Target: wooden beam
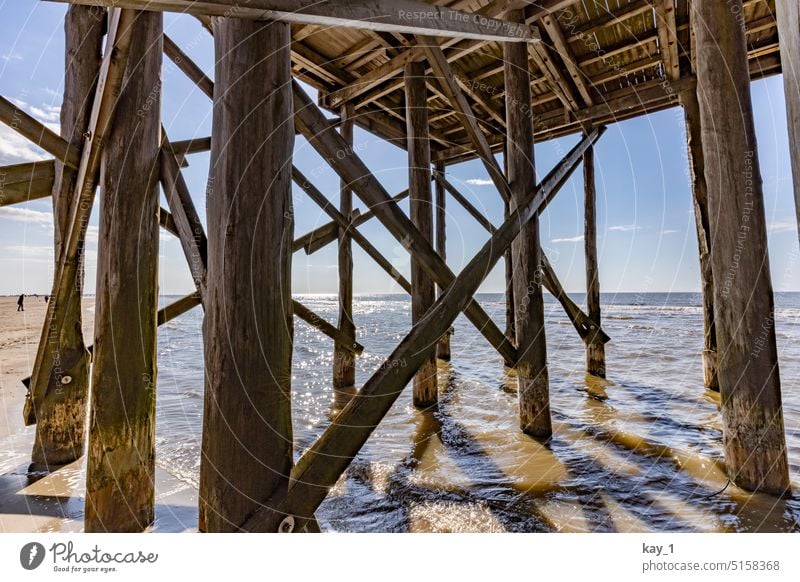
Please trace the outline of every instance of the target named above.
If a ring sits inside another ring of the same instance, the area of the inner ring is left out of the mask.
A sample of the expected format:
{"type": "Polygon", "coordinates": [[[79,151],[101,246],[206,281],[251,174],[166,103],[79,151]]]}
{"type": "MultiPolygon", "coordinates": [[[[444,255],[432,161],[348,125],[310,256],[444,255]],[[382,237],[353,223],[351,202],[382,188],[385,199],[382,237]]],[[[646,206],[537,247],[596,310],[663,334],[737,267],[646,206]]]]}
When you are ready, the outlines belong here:
{"type": "Polygon", "coordinates": [[[536,64],[542,76],[548,80],[551,89],[558,97],[567,109],[573,111],[579,110],[580,106],[572,88],[562,70],[554,63],[552,55],[548,47],[543,43],[538,43],[530,46],[530,56],[536,64]]]}
{"type": "Polygon", "coordinates": [[[719,355],[718,374],[721,396],[725,459],[731,481],[745,489],[780,495],[788,493],[790,486],[781,400],[781,392],[774,322],[774,303],[770,273],[763,193],[753,116],[744,30],[736,18],[742,11],[742,0],[733,0],[725,3],[709,2],[692,3],[697,48],[697,92],[699,103],[702,148],[707,186],[712,247],[711,260],[714,283],[714,313],[719,355]]]}
{"type": "Polygon", "coordinates": [[[12,205],[32,200],[43,198],[51,195],[55,176],[55,164],[53,159],[10,165],[0,167],[0,207],[12,205]]]}
{"type": "Polygon", "coordinates": [[[693,204],[699,256],[704,328],[704,345],[702,357],[704,386],[711,390],[720,391],[717,375],[717,364],[718,358],[716,332],[714,313],[714,285],[711,262],[711,245],[708,198],[708,190],[705,175],[705,162],[703,157],[701,123],[698,98],[694,89],[681,94],[681,103],[683,107],[686,131],[688,160],[691,179],[693,204]]]}
{"type": "MultiPolygon", "coordinates": [[[[534,437],[548,439],[552,434],[549,399],[549,377],[546,346],[543,297],[540,276],[541,252],[537,213],[521,227],[519,234],[512,243],[516,344],[518,359],[516,364],[519,408],[519,423],[522,431],[534,437]]],[[[529,195],[536,187],[532,114],[530,109],[531,87],[526,46],[506,42],[503,46],[503,56],[505,64],[507,144],[505,148],[507,180],[510,185],[510,209],[512,213],[518,208],[523,208],[529,195]]],[[[508,14],[511,20],[524,21],[524,16],[521,10],[508,14]]]]}
{"type": "MultiPolygon", "coordinates": [[[[507,201],[510,196],[510,188],[493,154],[484,134],[477,125],[477,119],[466,100],[450,65],[441,49],[431,37],[419,36],[418,38],[424,49],[429,63],[432,68],[442,90],[453,109],[457,112],[470,140],[502,198],[507,201]]],[[[526,111],[531,111],[528,103],[526,111]]],[[[517,104],[518,108],[525,104],[517,104]]]]}
{"type": "Polygon", "coordinates": [[[160,94],[162,14],[149,12],[136,14],[130,28],[130,51],[138,57],[125,71],[121,93],[116,95],[116,112],[103,153],[103,203],[101,207],[97,267],[96,307],[87,465],[84,527],[87,532],[141,532],[153,522],[155,514],[155,463],[156,345],[158,300],[159,210],[160,94]],[[142,96],[147,96],[149,107],[143,109],[142,96]]]}
{"type": "MultiPolygon", "coordinates": [[[[351,344],[355,341],[356,327],[353,318],[353,263],[351,238],[346,227],[338,226],[338,295],[339,305],[338,328],[351,344]]],[[[350,352],[343,349],[342,342],[337,342],[334,347],[332,384],[334,393],[334,407],[337,411],[343,407],[354,393],[356,377],[355,361],[350,352]]],[[[352,104],[347,104],[341,111],[342,122],[339,133],[352,151],[354,127],[353,120],[354,112],[352,104]]],[[[340,179],[340,212],[350,220],[353,210],[353,196],[348,184],[340,179]]]]}
{"type": "MultiPolygon", "coordinates": [[[[436,180],[435,185],[435,198],[436,249],[437,253],[446,261],[446,191],[440,180],[436,180]]],[[[437,345],[437,358],[446,361],[451,360],[450,330],[439,341],[437,345]]],[[[445,167],[444,163],[437,163],[433,174],[444,179],[445,167]]],[[[439,286],[437,289],[437,297],[441,296],[445,290],[439,286]]]]}
{"type": "Polygon", "coordinates": [[[597,139],[602,131],[598,130],[574,148],[568,154],[505,222],[467,265],[434,305],[429,316],[413,328],[388,358],[368,380],[354,398],[339,414],[337,418],[301,457],[292,472],[289,489],[270,499],[254,512],[242,527],[243,531],[301,531],[304,525],[370,436],[425,359],[424,347],[435,343],[448,329],[460,311],[464,309],[482,282],[524,225],[534,216],[545,199],[564,184],[580,161],[583,150],[597,139]]]}
{"type": "Polygon", "coordinates": [[[291,406],[291,365],[293,338],[293,309],[291,293],[291,248],[294,226],[291,198],[291,160],[294,141],[290,61],[290,25],[285,22],[256,22],[235,18],[224,18],[214,21],[215,71],[214,111],[210,179],[211,187],[207,194],[208,252],[207,300],[204,327],[206,377],[199,496],[199,530],[210,532],[236,531],[269,496],[286,488],[293,461],[291,406]]]}
{"type": "Polygon", "coordinates": [[[166,200],[169,206],[184,253],[196,288],[202,300],[205,300],[207,292],[206,283],[206,271],[207,241],[202,222],[192,200],[191,194],[181,172],[175,152],[170,143],[165,130],[162,127],[162,136],[160,158],[160,179],[166,200]]]}
{"type": "MultiPolygon", "coordinates": [[[[410,194],[410,214],[412,222],[428,244],[433,244],[433,214],[428,127],[427,91],[425,81],[425,65],[420,62],[411,62],[406,66],[405,75],[406,111],[408,146],[408,179],[410,194]]],[[[428,408],[435,405],[438,400],[437,366],[435,344],[425,347],[426,356],[413,379],[413,404],[420,408],[428,408]]],[[[412,307],[412,326],[424,318],[435,300],[435,285],[433,280],[416,258],[412,255],[411,259],[412,307]]]]}
{"type": "Polygon", "coordinates": [[[187,56],[169,36],[165,34],[163,41],[163,48],[164,52],[186,76],[196,84],[204,94],[213,99],[213,83],[198,66],[187,56]]]}
{"type": "Polygon", "coordinates": [[[680,73],[679,50],[677,32],[675,8],[675,0],[655,0],[656,22],[656,27],[658,35],[660,50],[664,66],[665,77],[670,80],[677,81],[680,77],[680,73]]]}
{"type": "MultiPolygon", "coordinates": [[[[62,378],[69,377],[70,383],[49,391],[38,403],[36,410],[36,434],[31,459],[34,463],[47,467],[71,463],[83,455],[89,386],[89,358],[82,331],[82,303],[84,272],[82,264],[69,286],[71,291],[64,305],[64,325],[54,348],[59,355],[58,370],[62,378]]],[[[97,19],[91,8],[80,6],[70,6],[65,17],[65,71],[60,130],[62,136],[74,151],[79,151],[89,122],[95,85],[102,58],[103,22],[97,19]]],[[[56,270],[69,232],[69,218],[76,178],[75,171],[57,160],[54,164],[52,196],[54,232],[54,261],[56,270]]]]}
{"type": "Polygon", "coordinates": [[[798,232],[800,236],[800,5],[797,0],[776,0],[776,6],[778,29],[780,41],[780,52],[782,68],[787,119],[787,129],[789,136],[789,148],[793,179],[793,187],[798,227],[798,232]]]}
{"type": "Polygon", "coordinates": [[[593,105],[593,99],[591,95],[591,89],[586,81],[586,75],[582,72],[572,51],[568,44],[567,39],[557,20],[552,16],[548,14],[541,19],[541,23],[547,32],[566,67],[574,84],[577,88],[583,100],[584,105],[589,106],[593,105]]]}
{"type": "MultiPolygon", "coordinates": [[[[299,85],[295,82],[293,88],[295,107],[295,123],[312,146],[351,187],[361,200],[375,211],[376,215],[393,236],[417,258],[438,285],[446,288],[455,277],[446,264],[425,239],[364,164],[355,152],[345,156],[335,152],[348,151],[340,136],[328,126],[322,113],[311,101],[299,85]]],[[[469,302],[466,315],[498,351],[509,361],[515,361],[515,350],[477,302],[469,302]]]]}
{"type": "MultiPolygon", "coordinates": [[[[63,385],[54,374],[54,347],[58,345],[57,337],[62,333],[69,310],[69,302],[80,271],[82,249],[95,196],[96,181],[99,173],[101,157],[121,89],[131,40],[131,33],[136,13],[126,10],[115,9],[110,12],[106,45],[97,80],[92,107],[81,153],[67,220],[68,229],[62,233],[63,249],[55,269],[53,287],[34,363],[30,390],[23,412],[25,424],[34,424],[37,400],[44,398],[50,389],[59,389],[63,385]]],[[[56,157],[65,161],[70,156],[56,157]]]]}
{"type": "Polygon", "coordinates": [[[52,155],[58,160],[73,169],[77,169],[80,162],[79,150],[72,146],[67,141],[4,97],[0,96],[0,121],[36,145],[52,155]]]}
{"type": "Polygon", "coordinates": [[[605,355],[604,342],[599,339],[597,331],[601,329],[601,318],[600,287],[597,248],[596,197],[594,155],[594,147],[587,149],[584,155],[583,165],[584,171],[584,243],[585,265],[586,301],[589,322],[594,326],[591,334],[584,338],[587,373],[602,378],[606,377],[605,355]]]}
{"type": "Polygon", "coordinates": [[[349,0],[345,3],[333,0],[250,0],[244,5],[238,0],[55,0],[55,1],[98,6],[130,8],[140,10],[171,11],[203,16],[234,16],[241,19],[268,20],[329,27],[342,27],[389,32],[473,39],[488,41],[531,42],[537,39],[536,32],[529,27],[491,18],[474,18],[473,14],[413,0],[349,0]]]}
{"type": "Polygon", "coordinates": [[[298,317],[319,331],[325,334],[350,355],[351,359],[360,354],[364,351],[364,346],[356,341],[353,335],[350,335],[333,325],[298,301],[292,300],[294,315],[298,317]]]}

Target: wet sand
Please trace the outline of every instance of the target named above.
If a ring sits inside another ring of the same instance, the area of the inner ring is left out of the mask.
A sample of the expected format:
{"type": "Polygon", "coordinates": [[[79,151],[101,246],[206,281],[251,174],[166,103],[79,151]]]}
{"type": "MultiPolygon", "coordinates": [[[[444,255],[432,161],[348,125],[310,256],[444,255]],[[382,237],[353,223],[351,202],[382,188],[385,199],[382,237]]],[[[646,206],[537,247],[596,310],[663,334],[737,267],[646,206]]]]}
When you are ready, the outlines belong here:
{"type": "MultiPolygon", "coordinates": [[[[20,381],[31,374],[46,308],[43,296],[25,298],[25,312],[17,312],[15,297],[0,297],[0,429],[0,532],[17,532],[83,531],[85,458],[47,474],[29,470],[30,455],[36,427],[25,427],[22,421],[22,411],[26,390],[20,381]]],[[[156,521],[150,530],[161,532],[194,531],[197,526],[197,493],[195,488],[160,468],[156,468],[156,521]]],[[[84,303],[83,326],[87,344],[92,336],[94,298],[85,298],[84,303]]]]}

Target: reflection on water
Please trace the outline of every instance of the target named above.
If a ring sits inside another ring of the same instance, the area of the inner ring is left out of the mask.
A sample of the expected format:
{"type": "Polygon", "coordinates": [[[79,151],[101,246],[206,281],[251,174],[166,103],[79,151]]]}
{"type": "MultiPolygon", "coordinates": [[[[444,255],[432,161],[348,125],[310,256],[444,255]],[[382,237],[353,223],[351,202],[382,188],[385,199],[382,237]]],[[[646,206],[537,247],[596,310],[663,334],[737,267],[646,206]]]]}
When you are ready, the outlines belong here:
{"type": "MultiPolygon", "coordinates": [[[[558,306],[547,298],[547,334],[555,437],[543,444],[518,431],[514,377],[507,377],[500,358],[465,319],[456,320],[451,363],[439,363],[440,404],[422,412],[412,407],[410,389],[403,393],[316,514],[324,530],[369,532],[444,531],[800,531],[800,494],[785,500],[745,492],[727,483],[722,460],[722,435],[716,394],[703,390],[700,357],[702,346],[702,317],[698,294],[603,295],[605,328],[613,340],[606,347],[609,381],[584,376],[582,343],[558,306]]],[[[201,312],[196,310],[166,325],[159,333],[158,465],[181,479],[197,484],[202,410],[201,312]]],[[[297,456],[308,447],[329,423],[333,396],[331,386],[332,344],[324,335],[302,323],[296,322],[293,370],[293,410],[297,456]]],[[[358,360],[358,383],[365,381],[410,328],[410,304],[405,296],[366,296],[357,298],[354,311],[360,340],[367,350],[358,360]]],[[[800,392],[792,389],[800,377],[800,294],[778,294],[777,323],[789,458],[795,492],[800,490],[800,392]]],[[[339,312],[334,296],[306,296],[302,302],[332,322],[339,312]]],[[[478,299],[500,326],[504,318],[503,297],[483,294],[478,299]]]]}

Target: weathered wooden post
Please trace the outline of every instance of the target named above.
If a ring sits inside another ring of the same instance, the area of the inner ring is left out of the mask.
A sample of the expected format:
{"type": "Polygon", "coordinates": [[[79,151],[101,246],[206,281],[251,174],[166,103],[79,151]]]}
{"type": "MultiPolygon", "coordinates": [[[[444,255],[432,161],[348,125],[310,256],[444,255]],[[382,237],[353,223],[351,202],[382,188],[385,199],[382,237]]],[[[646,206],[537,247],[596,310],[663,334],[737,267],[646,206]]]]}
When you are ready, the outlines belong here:
{"type": "Polygon", "coordinates": [[[586,373],[603,378],[606,377],[605,355],[604,344],[599,338],[599,332],[601,325],[600,288],[597,249],[596,198],[594,155],[594,147],[590,146],[585,152],[583,158],[584,180],[584,241],[585,259],[587,315],[595,327],[587,336],[585,342],[586,364],[586,373]]]}
{"type": "Polygon", "coordinates": [[[721,395],[725,457],[730,476],[736,484],[746,489],[781,494],[790,489],[774,323],[774,304],[770,276],[762,185],[755,137],[744,26],[741,0],[692,3],[697,56],[697,90],[700,112],[702,145],[710,215],[711,260],[714,283],[714,310],[718,349],[718,376],[721,395]]]}
{"type": "MultiPolygon", "coordinates": [[[[338,243],[339,303],[339,329],[355,343],[356,330],[352,314],[353,304],[353,264],[351,238],[344,228],[339,227],[338,243]]],[[[355,392],[355,356],[352,349],[346,349],[335,341],[334,350],[333,387],[334,395],[333,410],[339,410],[346,404],[355,392]]],[[[341,119],[340,134],[349,146],[353,146],[354,112],[353,105],[349,103],[341,110],[341,119]]],[[[349,185],[341,180],[340,191],[340,212],[350,220],[353,209],[353,195],[349,185]]]]}
{"type": "Polygon", "coordinates": [[[780,45],[781,66],[783,77],[788,129],[794,193],[798,223],[798,230],[800,235],[800,0],[776,0],[776,19],[778,26],[780,45]]]}
{"type": "MultiPolygon", "coordinates": [[[[406,119],[409,166],[410,211],[412,221],[428,242],[433,243],[433,217],[430,160],[430,148],[428,130],[427,91],[425,77],[425,65],[421,62],[412,62],[405,66],[406,119]]],[[[433,280],[413,256],[411,262],[412,306],[412,325],[421,320],[435,300],[435,288],[433,280]]],[[[420,367],[413,380],[413,399],[415,406],[426,407],[435,404],[438,398],[437,384],[436,347],[434,343],[428,347],[431,357],[420,367]]]]}
{"type": "MultiPolygon", "coordinates": [[[[516,341],[514,297],[513,290],[513,264],[512,249],[510,247],[504,255],[505,295],[505,316],[506,324],[504,332],[506,336],[513,345],[516,341]]],[[[508,149],[506,140],[503,145],[504,171],[506,176],[508,176],[508,149]]],[[[508,202],[504,202],[504,220],[507,220],[510,215],[510,207],[508,202]]],[[[505,366],[509,368],[514,366],[514,362],[504,362],[505,366]]]]}
{"type": "MultiPolygon", "coordinates": [[[[84,444],[89,376],[88,356],[82,332],[81,299],[83,288],[83,270],[80,266],[75,280],[69,282],[70,291],[65,308],[65,324],[61,332],[57,348],[58,361],[50,375],[56,387],[48,391],[36,406],[36,436],[32,454],[32,462],[47,466],[60,465],[72,462],[83,454],[84,444]]],[[[100,65],[105,9],[73,5],[68,8],[65,18],[65,68],[64,95],[61,110],[61,135],[79,151],[84,141],[84,132],[88,124],[96,81],[100,65]]],[[[56,158],[55,165],[55,177],[52,191],[54,223],[55,259],[57,268],[69,229],[69,211],[75,186],[75,174],[56,158]]]]}
{"type": "MultiPolygon", "coordinates": [[[[535,437],[548,438],[552,433],[549,403],[549,381],[547,363],[543,300],[541,283],[538,217],[534,218],[524,226],[512,245],[513,287],[515,306],[515,326],[517,349],[517,370],[520,424],[523,431],[535,437]]],[[[526,44],[518,43],[504,43],[507,143],[507,175],[511,190],[511,212],[536,188],[530,79],[526,44]]],[[[509,13],[507,19],[512,22],[524,22],[523,12],[518,10],[509,13]]]]}
{"type": "Polygon", "coordinates": [[[132,23],[130,53],[134,55],[125,70],[122,89],[103,153],[94,340],[86,490],[85,529],[90,532],[135,532],[145,529],[154,520],[155,414],[158,247],[159,235],[159,190],[160,113],[162,42],[162,14],[155,12],[139,12],[132,23]]]}
{"type": "Polygon", "coordinates": [[[291,163],[294,140],[293,104],[290,65],[291,36],[290,23],[242,20],[222,17],[214,19],[215,79],[209,187],[207,191],[208,263],[204,329],[205,355],[205,400],[199,497],[199,528],[208,532],[236,532],[261,503],[286,486],[292,465],[291,370],[293,323],[291,288],[291,265],[294,224],[291,196],[291,163]]]}
{"type": "Polygon", "coordinates": [[[717,343],[714,319],[714,285],[711,264],[711,240],[709,226],[708,196],[703,155],[699,105],[696,90],[690,90],[681,94],[681,102],[684,111],[694,212],[699,254],[704,326],[704,347],[702,357],[704,387],[718,392],[719,386],[717,375],[717,343]]]}
{"type": "MultiPolygon", "coordinates": [[[[435,184],[436,200],[436,249],[439,255],[446,261],[446,192],[443,184],[437,180],[435,184]]],[[[451,358],[450,335],[452,334],[448,331],[440,340],[437,346],[437,357],[448,362],[451,358]]],[[[445,163],[440,161],[435,164],[435,172],[443,176],[445,172],[445,163]]],[[[439,286],[438,293],[440,296],[443,291],[439,286]]]]}

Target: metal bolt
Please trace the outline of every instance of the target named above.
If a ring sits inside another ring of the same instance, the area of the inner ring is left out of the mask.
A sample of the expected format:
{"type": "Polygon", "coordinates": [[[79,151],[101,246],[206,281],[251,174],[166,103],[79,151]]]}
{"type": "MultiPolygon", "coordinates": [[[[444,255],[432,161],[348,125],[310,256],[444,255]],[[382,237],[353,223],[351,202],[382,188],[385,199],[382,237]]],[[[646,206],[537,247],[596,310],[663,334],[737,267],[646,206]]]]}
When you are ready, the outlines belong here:
{"type": "Polygon", "coordinates": [[[278,528],[278,533],[292,533],[294,529],[295,525],[295,520],[293,516],[286,516],[281,522],[278,528]]]}
{"type": "Polygon", "coordinates": [[[66,375],[62,377],[61,380],[62,385],[66,385],[72,382],[72,377],[68,375],[66,375]]]}

